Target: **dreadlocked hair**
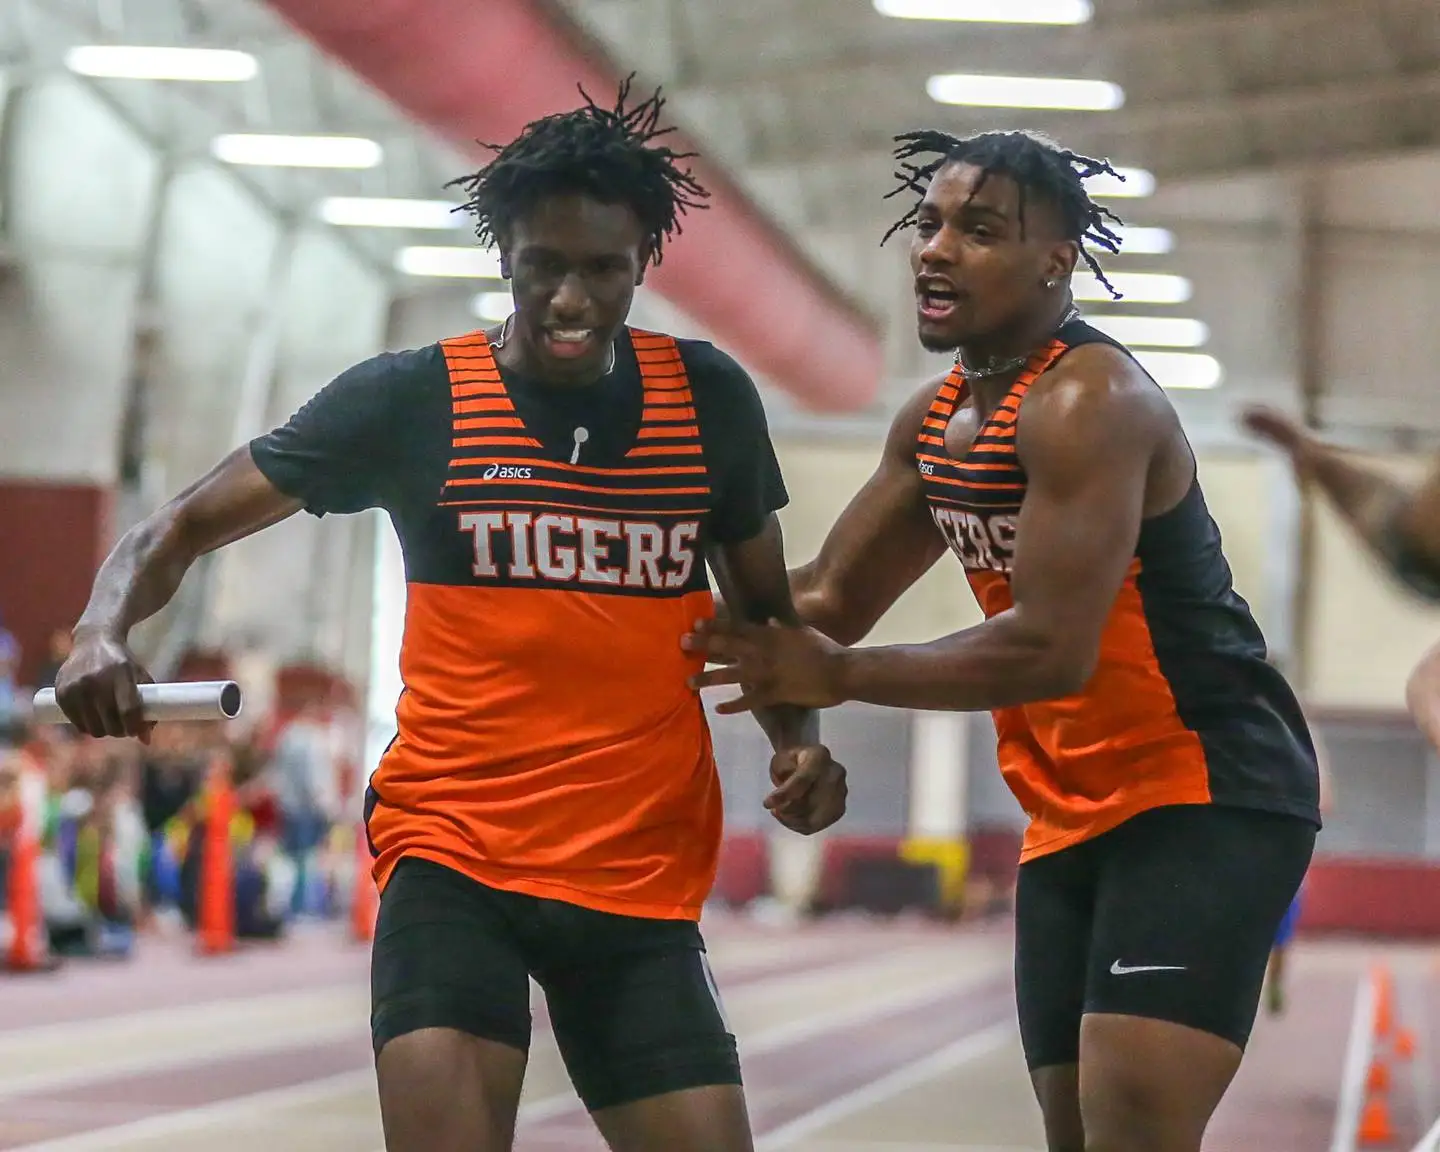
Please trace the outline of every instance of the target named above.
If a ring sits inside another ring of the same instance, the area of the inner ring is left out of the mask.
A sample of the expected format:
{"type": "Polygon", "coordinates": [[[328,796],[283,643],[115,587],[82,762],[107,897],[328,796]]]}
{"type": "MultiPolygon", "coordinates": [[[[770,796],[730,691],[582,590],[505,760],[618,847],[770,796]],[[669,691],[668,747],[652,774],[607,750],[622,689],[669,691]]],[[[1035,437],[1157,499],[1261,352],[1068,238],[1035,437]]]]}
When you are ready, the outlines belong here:
{"type": "MultiPolygon", "coordinates": [[[[885,198],[911,192],[922,199],[929,181],[944,167],[953,163],[968,163],[982,169],[975,193],[992,174],[1011,176],[1019,188],[1020,225],[1023,233],[1027,192],[1047,198],[1058,208],[1067,238],[1078,244],[1082,258],[1100,283],[1118,300],[1121,296],[1109,282],[1087,243],[1118,254],[1122,240],[1109,223],[1122,224],[1120,217],[1094,201],[1085,189],[1084,180],[1101,173],[1124,179],[1107,161],[1094,159],[1069,151],[1043,136],[1026,132],[990,132],[962,138],[938,131],[926,130],[898,134],[894,156],[900,168],[893,174],[900,183],[885,198]],[[920,155],[934,158],[920,164],[913,160],[920,155]]],[[[882,244],[895,234],[917,222],[919,201],[884,234],[882,244]]]]}
{"type": "Polygon", "coordinates": [[[606,203],[622,203],[633,209],[646,232],[652,263],[660,264],[664,239],[681,233],[680,218],[688,208],[704,208],[709,193],[681,163],[698,155],[654,144],[675,129],[658,127],[664,103],[658,88],[650,97],[632,105],[628,104],[634,73],[621,84],[613,108],[602,108],[578,85],[584,104],[579,109],[547,116],[528,124],[516,139],[504,146],[479,142],[496,155],[481,171],[449,182],[445,187],[460,186],[469,198],[459,209],[473,214],[477,238],[485,248],[508,240],[517,219],[544,197],[576,192],[606,203]]]}

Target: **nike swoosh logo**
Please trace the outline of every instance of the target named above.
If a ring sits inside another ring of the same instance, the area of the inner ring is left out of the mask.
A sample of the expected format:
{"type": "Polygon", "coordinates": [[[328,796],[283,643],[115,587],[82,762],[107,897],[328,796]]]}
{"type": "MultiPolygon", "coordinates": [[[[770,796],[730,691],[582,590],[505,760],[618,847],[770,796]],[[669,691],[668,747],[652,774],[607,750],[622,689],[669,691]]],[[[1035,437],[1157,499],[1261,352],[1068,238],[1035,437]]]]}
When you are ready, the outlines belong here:
{"type": "Polygon", "coordinates": [[[1116,960],[1112,964],[1109,970],[1111,974],[1119,976],[1139,973],[1169,971],[1186,971],[1184,966],[1145,965],[1129,966],[1122,965],[1120,961],[1116,960]]]}

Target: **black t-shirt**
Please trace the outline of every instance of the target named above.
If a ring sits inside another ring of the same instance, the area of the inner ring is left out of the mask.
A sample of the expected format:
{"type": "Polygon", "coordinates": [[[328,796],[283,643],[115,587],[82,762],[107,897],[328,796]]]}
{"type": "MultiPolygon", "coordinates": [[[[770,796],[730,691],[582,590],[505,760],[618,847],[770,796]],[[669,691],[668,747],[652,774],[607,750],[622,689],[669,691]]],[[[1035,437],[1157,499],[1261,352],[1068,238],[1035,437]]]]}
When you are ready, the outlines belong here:
{"type": "MultiPolygon", "coordinates": [[[[348,369],[313,397],[286,424],[250,442],[255,465],[281,492],[304,501],[307,510],[316,515],[352,513],[379,507],[397,515],[432,507],[441,497],[452,454],[452,403],[449,374],[441,346],[436,344],[417,350],[382,354],[348,369]]],[[[733,359],[707,342],[677,340],[689,380],[713,496],[706,536],[715,543],[737,543],[753,538],[788,499],[760,398],[751,378],[733,359]]],[[[555,386],[502,368],[506,389],[527,429],[555,460],[570,460],[577,426],[587,430],[580,463],[600,467],[617,467],[635,441],[641,422],[644,389],[630,339],[620,338],[614,370],[591,386],[555,386]]]]}

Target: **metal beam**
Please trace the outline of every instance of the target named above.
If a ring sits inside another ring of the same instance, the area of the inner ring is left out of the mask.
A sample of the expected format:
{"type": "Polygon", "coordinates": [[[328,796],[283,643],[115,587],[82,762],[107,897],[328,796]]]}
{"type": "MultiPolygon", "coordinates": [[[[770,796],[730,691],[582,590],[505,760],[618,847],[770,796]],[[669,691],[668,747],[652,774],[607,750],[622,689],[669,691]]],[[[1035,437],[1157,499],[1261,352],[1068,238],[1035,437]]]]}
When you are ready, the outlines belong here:
{"type": "MultiPolygon", "coordinates": [[[[159,154],[168,154],[167,141],[153,133],[133,115],[127,107],[98,85],[86,82],[86,89],[122,122],[134,134],[159,154]]],[[[275,199],[256,181],[239,169],[210,160],[208,155],[194,157],[195,162],[220,168],[244,190],[269,215],[277,219],[287,218],[291,213],[289,208],[275,199]]],[[[382,276],[389,274],[389,270],[343,229],[333,229],[337,242],[367,268],[382,276]]]]}
{"type": "MultiPolygon", "coordinates": [[[[824,33],[815,35],[809,55],[714,51],[706,58],[702,74],[683,89],[717,95],[738,95],[757,86],[807,89],[826,80],[845,80],[882,69],[892,84],[902,74],[920,81],[931,73],[957,70],[962,64],[1024,58],[1026,74],[1092,74],[1097,65],[1159,50],[1173,55],[1179,43],[1253,35],[1257,30],[1296,38],[1314,30],[1333,42],[1337,26],[1348,20],[1371,24],[1378,18],[1372,6],[1345,0],[1286,0],[1276,3],[1252,3],[1242,8],[1203,9],[1163,16],[1122,15],[1106,20],[1103,4],[1093,23],[1067,28],[1038,28],[933,22],[924,44],[907,38],[873,38],[857,49],[836,51],[824,33]]],[[[1427,0],[1411,0],[1408,6],[1418,14],[1431,11],[1427,0]]]]}
{"type": "MultiPolygon", "coordinates": [[[[1323,360],[1325,262],[1321,242],[1320,214],[1323,209],[1323,187],[1317,177],[1303,177],[1296,182],[1294,233],[1295,241],[1295,352],[1296,378],[1302,418],[1307,428],[1317,428],[1325,392],[1323,360]]],[[[1299,494],[1298,522],[1294,546],[1296,558],[1293,597],[1293,641],[1294,675],[1297,682],[1308,687],[1315,659],[1309,642],[1316,611],[1315,581],[1310,578],[1318,562],[1317,506],[1320,496],[1312,483],[1302,483],[1299,494]]]]}
{"type": "MultiPolygon", "coordinates": [[[[474,140],[512,137],[531,119],[576,104],[576,81],[597,95],[615,87],[616,73],[597,46],[587,46],[551,3],[518,0],[366,0],[269,0],[296,28],[344,62],[419,121],[475,155],[485,157],[474,140]],[[498,68],[496,60],[523,61],[523,67],[498,68]]],[[[875,319],[816,270],[781,229],[766,217],[723,171],[701,159],[693,167],[712,194],[706,211],[692,213],[648,281],[732,348],[756,373],[819,409],[848,410],[865,405],[875,393],[882,371],[880,335],[875,319]]]]}
{"type": "MultiPolygon", "coordinates": [[[[1222,98],[1149,103],[1103,114],[1055,112],[1022,117],[1053,129],[1068,144],[1091,151],[1119,153],[1121,163],[1130,161],[1137,148],[1136,138],[1194,133],[1233,136],[1238,124],[1264,138],[1266,126],[1256,121],[1302,116],[1318,117],[1314,133],[1294,135],[1293,159],[1304,157],[1327,158],[1339,152],[1322,125],[1327,114],[1351,114],[1365,106],[1409,102],[1418,115],[1431,102],[1440,102],[1440,67],[1422,73],[1281,87],[1222,98]]],[[[842,172],[891,171],[891,134],[915,124],[857,125],[837,107],[835,144],[809,136],[807,146],[797,149],[754,150],[745,167],[764,176],[766,169],[824,165],[842,172]]],[[[933,125],[961,132],[980,130],[1023,119],[1014,110],[962,109],[922,101],[916,103],[933,125]]],[[[1151,164],[1160,175],[1195,175],[1183,163],[1151,164]]],[[[1205,173],[1259,165],[1242,161],[1232,164],[1204,163],[1205,173]]],[[[1399,129],[1393,116],[1383,118],[1387,137],[1399,129]]],[[[1396,140],[1376,141],[1376,149],[1395,151],[1396,140]]],[[[1423,122],[1411,134],[1422,136],[1423,122]]]]}

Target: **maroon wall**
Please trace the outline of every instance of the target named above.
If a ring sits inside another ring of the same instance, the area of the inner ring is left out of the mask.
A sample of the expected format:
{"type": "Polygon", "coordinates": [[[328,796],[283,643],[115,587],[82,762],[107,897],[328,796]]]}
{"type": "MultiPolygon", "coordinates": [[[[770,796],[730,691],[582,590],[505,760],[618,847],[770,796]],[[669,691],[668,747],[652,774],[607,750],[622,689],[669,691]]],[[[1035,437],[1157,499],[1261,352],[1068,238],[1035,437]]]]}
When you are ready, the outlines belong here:
{"type": "Polygon", "coordinates": [[[1378,936],[1440,938],[1440,869],[1433,860],[1373,859],[1317,856],[1308,874],[1300,924],[1303,930],[1359,933],[1378,936]]]}
{"type": "Polygon", "coordinates": [[[21,683],[31,683],[46,655],[49,634],[56,628],[71,626],[82,612],[109,540],[110,490],[99,486],[28,481],[0,480],[0,619],[24,647],[21,670],[21,683]]]}
{"type": "MultiPolygon", "coordinates": [[[[1440,863],[1418,860],[1329,857],[1316,857],[1308,874],[1300,924],[1304,932],[1440,939],[1440,863]]],[[[739,832],[726,838],[716,889],[718,897],[738,904],[747,902],[769,891],[768,848],[764,835],[739,832]]],[[[847,905],[847,867],[854,860],[896,857],[900,841],[885,837],[832,835],[826,842],[820,896],[829,906],[847,905]]],[[[980,829],[972,837],[972,876],[1005,886],[1014,883],[1020,836],[1010,830],[980,829]]]]}

